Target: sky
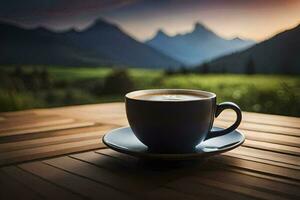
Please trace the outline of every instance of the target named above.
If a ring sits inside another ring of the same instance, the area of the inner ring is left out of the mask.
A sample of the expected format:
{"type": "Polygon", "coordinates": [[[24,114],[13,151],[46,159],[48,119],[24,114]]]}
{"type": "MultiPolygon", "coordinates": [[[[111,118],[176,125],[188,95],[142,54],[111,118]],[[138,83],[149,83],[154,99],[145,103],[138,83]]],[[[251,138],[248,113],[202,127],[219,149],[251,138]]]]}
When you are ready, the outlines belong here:
{"type": "Polygon", "coordinates": [[[141,41],[148,39],[154,36],[157,30],[161,29],[166,33],[170,35],[174,35],[191,31],[196,22],[202,23],[220,36],[230,39],[236,37],[261,41],[266,39],[281,31],[292,28],[300,23],[300,0],[28,0],[24,1],[14,0],[0,0],[0,20],[17,24],[27,27],[33,27],[42,26],[56,30],[63,30],[71,28],[84,29],[91,25],[96,19],[101,18],[116,24],[122,28],[128,34],[141,41]]]}

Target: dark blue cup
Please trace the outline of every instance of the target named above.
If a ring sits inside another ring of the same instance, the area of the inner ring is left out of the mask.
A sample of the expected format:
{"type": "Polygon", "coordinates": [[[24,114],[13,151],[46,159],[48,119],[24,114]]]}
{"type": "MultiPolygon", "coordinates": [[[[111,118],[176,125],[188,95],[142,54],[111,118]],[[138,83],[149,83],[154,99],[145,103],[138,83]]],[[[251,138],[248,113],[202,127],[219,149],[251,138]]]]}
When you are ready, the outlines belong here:
{"type": "Polygon", "coordinates": [[[216,94],[209,92],[197,90],[177,89],[155,89],[153,90],[143,90],[131,92],[125,95],[126,113],[131,129],[139,140],[148,147],[151,152],[164,153],[184,153],[193,152],[196,146],[203,141],[214,137],[218,137],[229,133],[236,129],[241,122],[242,116],[240,108],[235,104],[231,102],[226,102],[216,105],[216,94]],[[229,128],[218,131],[211,131],[215,117],[217,117],[224,109],[230,109],[234,110],[237,116],[235,122],[229,128]],[[196,97],[196,98],[177,100],[155,100],[140,98],[146,95],[191,95],[196,97]]]}

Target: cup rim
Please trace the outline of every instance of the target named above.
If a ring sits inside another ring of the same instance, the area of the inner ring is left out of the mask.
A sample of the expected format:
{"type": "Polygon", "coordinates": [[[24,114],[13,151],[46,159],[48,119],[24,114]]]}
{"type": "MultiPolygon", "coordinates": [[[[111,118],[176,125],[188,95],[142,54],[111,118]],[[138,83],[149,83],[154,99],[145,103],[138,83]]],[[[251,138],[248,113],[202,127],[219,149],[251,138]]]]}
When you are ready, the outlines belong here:
{"type": "Polygon", "coordinates": [[[216,98],[216,94],[214,93],[201,90],[189,89],[147,89],[143,90],[138,90],[127,93],[125,96],[128,99],[138,101],[165,102],[171,103],[170,102],[174,103],[179,102],[183,102],[198,101],[211,99],[216,98]],[[153,100],[139,99],[134,97],[139,96],[147,94],[152,94],[167,93],[170,92],[170,94],[179,92],[177,93],[194,94],[198,94],[206,96],[200,99],[181,100],[175,101],[169,101],[157,100],[153,100]]]}

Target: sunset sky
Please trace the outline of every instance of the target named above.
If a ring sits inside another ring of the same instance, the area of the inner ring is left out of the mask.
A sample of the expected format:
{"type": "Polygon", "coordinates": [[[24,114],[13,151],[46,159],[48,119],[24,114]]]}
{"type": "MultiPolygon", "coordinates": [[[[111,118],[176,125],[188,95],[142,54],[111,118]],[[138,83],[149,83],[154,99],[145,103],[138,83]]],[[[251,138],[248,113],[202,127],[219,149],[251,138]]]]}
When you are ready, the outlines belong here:
{"type": "Polygon", "coordinates": [[[238,37],[252,39],[259,41],[263,40],[281,31],[294,27],[300,23],[300,0],[197,0],[84,0],[28,0],[24,1],[12,0],[1,0],[0,5],[0,20],[19,24],[30,27],[40,26],[40,25],[57,30],[61,30],[74,27],[79,29],[83,29],[90,25],[98,18],[103,18],[118,25],[129,34],[139,40],[144,40],[153,36],[158,29],[161,29],[170,35],[191,31],[195,22],[201,22],[219,35],[228,38],[238,37]]]}

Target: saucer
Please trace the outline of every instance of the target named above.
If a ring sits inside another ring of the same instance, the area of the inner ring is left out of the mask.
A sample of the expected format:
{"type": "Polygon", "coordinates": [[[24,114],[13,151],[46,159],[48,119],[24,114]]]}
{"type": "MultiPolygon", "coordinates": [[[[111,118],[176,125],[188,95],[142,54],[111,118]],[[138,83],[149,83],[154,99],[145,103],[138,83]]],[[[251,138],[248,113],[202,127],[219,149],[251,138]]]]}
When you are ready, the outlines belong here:
{"type": "MultiPolygon", "coordinates": [[[[221,153],[227,151],[231,150],[241,145],[244,141],[245,137],[240,131],[236,130],[229,133],[225,135],[213,138],[207,140],[202,142],[196,146],[195,151],[190,153],[174,154],[165,154],[149,152],[148,147],[138,140],[139,139],[135,136],[130,127],[124,127],[115,129],[108,132],[102,139],[104,144],[110,148],[116,151],[130,155],[140,158],[149,159],[176,160],[185,160],[196,159],[205,157],[221,153]]],[[[220,130],[223,128],[213,127],[212,131],[220,130]]]]}

